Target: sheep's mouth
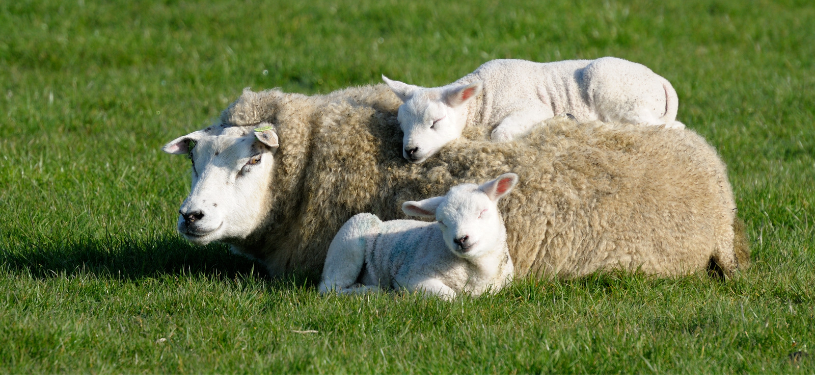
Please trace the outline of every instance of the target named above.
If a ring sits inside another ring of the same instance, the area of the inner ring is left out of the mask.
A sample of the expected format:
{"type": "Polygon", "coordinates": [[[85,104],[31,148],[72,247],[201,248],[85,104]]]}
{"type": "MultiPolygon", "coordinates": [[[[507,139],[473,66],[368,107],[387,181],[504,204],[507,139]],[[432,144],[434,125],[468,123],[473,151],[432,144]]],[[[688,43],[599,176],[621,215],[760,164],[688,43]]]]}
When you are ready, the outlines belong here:
{"type": "Polygon", "coordinates": [[[416,164],[423,162],[425,159],[425,157],[410,156],[406,156],[405,158],[409,163],[416,164]]]}
{"type": "Polygon", "coordinates": [[[188,228],[184,231],[180,233],[186,237],[186,238],[192,242],[197,242],[202,240],[210,236],[220,230],[223,224],[222,222],[218,227],[212,230],[207,231],[191,230],[188,228]]]}
{"type": "Polygon", "coordinates": [[[424,162],[433,153],[424,153],[420,155],[416,155],[416,154],[409,155],[403,151],[402,154],[403,158],[407,160],[409,163],[414,164],[418,164],[424,162]]]}

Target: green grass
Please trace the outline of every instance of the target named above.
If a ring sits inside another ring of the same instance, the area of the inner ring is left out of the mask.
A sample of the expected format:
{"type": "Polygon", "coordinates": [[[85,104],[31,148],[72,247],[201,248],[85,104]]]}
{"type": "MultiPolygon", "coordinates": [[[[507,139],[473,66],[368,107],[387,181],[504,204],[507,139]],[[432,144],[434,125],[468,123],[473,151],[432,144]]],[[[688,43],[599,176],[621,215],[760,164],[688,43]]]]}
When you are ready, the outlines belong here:
{"type": "Polygon", "coordinates": [[[0,372],[185,373],[212,372],[422,373],[543,372],[574,373],[702,373],[815,372],[815,89],[815,5],[810,1],[752,1],[579,2],[481,1],[474,2],[341,0],[302,2],[206,1],[118,2],[23,0],[0,2],[0,343],[0,372]],[[544,61],[614,55],[642,63],[672,81],[680,97],[679,119],[707,138],[727,162],[739,209],[753,246],[753,267],[727,282],[704,277],[657,279],[625,274],[599,275],[577,280],[522,280],[497,295],[448,303],[406,295],[375,295],[357,298],[322,297],[301,277],[270,281],[258,264],[230,254],[224,246],[191,247],[174,232],[177,210],[189,187],[188,164],[158,150],[166,141],[207,124],[246,87],[320,94],[347,86],[380,82],[379,74],[425,86],[449,83],[492,58],[517,58],[544,61]],[[809,354],[798,362],[788,357],[799,350],[809,354]]]}

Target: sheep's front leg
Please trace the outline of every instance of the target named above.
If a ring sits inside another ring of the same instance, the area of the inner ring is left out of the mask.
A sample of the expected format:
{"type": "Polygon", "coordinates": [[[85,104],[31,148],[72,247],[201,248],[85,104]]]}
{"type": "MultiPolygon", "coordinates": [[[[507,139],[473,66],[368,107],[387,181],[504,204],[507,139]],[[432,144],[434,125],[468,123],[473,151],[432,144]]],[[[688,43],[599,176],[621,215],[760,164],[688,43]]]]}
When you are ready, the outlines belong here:
{"type": "Polygon", "coordinates": [[[358,214],[344,224],[333,239],[328,250],[321,281],[318,287],[319,292],[323,294],[333,291],[347,293],[352,291],[345,292],[344,289],[352,289],[360,275],[364,264],[366,248],[365,235],[381,221],[375,216],[370,214],[358,214]]]}
{"type": "Polygon", "coordinates": [[[547,119],[552,117],[551,113],[543,108],[534,108],[512,113],[504,118],[496,128],[492,131],[491,138],[493,142],[507,142],[526,135],[532,131],[536,125],[547,119]]]}

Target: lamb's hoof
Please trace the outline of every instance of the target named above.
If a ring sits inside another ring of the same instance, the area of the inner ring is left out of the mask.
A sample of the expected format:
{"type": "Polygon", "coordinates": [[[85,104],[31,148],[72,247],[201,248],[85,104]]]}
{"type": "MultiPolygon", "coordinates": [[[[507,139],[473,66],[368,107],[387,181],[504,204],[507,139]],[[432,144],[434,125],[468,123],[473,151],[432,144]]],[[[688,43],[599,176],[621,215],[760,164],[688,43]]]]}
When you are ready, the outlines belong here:
{"type": "Polygon", "coordinates": [[[576,122],[577,120],[575,116],[570,113],[560,113],[554,116],[554,119],[563,120],[568,120],[576,122]]]}
{"type": "Polygon", "coordinates": [[[491,136],[491,140],[494,142],[508,142],[513,140],[512,136],[502,129],[497,129],[492,132],[491,136]]]}

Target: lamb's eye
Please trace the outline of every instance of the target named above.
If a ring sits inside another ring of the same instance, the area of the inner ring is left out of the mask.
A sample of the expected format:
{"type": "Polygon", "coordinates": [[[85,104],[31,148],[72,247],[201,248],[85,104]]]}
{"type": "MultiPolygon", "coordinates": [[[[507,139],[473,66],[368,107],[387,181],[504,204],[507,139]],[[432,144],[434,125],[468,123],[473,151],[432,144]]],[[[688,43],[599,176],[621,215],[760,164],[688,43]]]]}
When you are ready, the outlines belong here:
{"type": "Polygon", "coordinates": [[[479,215],[479,219],[483,218],[484,214],[489,210],[485,209],[481,211],[479,215]]]}
{"type": "Polygon", "coordinates": [[[446,226],[443,221],[439,220],[441,221],[438,221],[438,222],[442,227],[446,227],[446,226]]]}
{"type": "Polygon", "coordinates": [[[254,156],[245,164],[248,165],[255,165],[261,162],[261,154],[259,154],[254,156]]]}
{"type": "Polygon", "coordinates": [[[429,128],[434,129],[436,124],[440,121],[446,117],[447,116],[443,116],[442,118],[437,119],[433,121],[431,127],[429,128]]]}

